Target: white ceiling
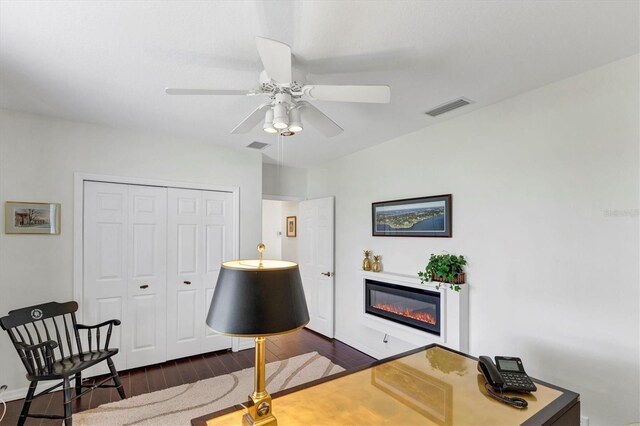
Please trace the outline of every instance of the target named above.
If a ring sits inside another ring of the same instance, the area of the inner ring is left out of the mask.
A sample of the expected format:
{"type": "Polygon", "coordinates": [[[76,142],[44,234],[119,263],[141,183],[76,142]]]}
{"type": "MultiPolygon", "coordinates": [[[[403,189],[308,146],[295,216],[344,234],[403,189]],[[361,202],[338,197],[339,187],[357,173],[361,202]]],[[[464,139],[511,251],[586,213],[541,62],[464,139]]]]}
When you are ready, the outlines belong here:
{"type": "Polygon", "coordinates": [[[261,66],[253,38],[258,35],[282,41],[293,47],[295,65],[307,74],[307,81],[324,84],[389,84],[393,97],[389,105],[316,102],[316,106],[344,128],[345,132],[328,140],[308,125],[303,133],[284,139],[282,164],[304,167],[332,159],[578,73],[639,52],[639,1],[303,1],[0,1],[0,107],[123,128],[137,129],[180,137],[197,138],[228,147],[243,147],[256,140],[275,144],[265,150],[265,162],[278,159],[276,137],[257,129],[246,135],[230,135],[230,130],[264,99],[259,97],[167,96],[162,90],[167,86],[200,88],[247,89],[256,87],[261,66]],[[435,119],[423,114],[426,110],[461,96],[474,100],[474,104],[435,119]]]}

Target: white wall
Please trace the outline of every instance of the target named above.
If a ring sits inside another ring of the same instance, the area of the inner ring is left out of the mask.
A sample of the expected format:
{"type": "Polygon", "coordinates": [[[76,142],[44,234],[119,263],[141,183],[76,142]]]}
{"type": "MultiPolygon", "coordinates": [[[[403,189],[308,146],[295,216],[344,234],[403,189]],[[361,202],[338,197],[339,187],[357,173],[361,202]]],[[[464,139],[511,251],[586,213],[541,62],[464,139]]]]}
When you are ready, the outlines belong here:
{"type": "Polygon", "coordinates": [[[307,191],[307,173],[306,169],[270,164],[263,164],[263,193],[265,198],[283,199],[292,200],[301,200],[306,199],[307,191]]]}
{"type": "Polygon", "coordinates": [[[282,260],[282,234],[283,230],[282,219],[282,202],[273,200],[262,200],[262,243],[264,243],[266,248],[264,254],[264,259],[269,259],[282,260]]]}
{"type": "Polygon", "coordinates": [[[539,89],[309,170],[309,198],[336,195],[336,337],[386,354],[406,349],[408,345],[392,338],[386,349],[381,334],[359,325],[356,320],[361,292],[360,268],[363,248],[382,254],[386,272],[413,274],[425,267],[429,254],[445,251],[469,257],[468,280],[470,287],[470,350],[473,355],[520,355],[531,375],[581,393],[583,415],[590,416],[592,424],[626,424],[640,420],[639,283],[639,116],[638,55],[539,89]],[[453,239],[371,237],[371,202],[448,193],[453,193],[453,239]]]}
{"type": "MultiPolygon", "coordinates": [[[[240,186],[240,257],[255,257],[255,248],[260,239],[260,221],[262,180],[261,155],[244,150],[230,150],[217,147],[209,142],[199,142],[126,131],[0,110],[0,203],[10,200],[56,202],[62,205],[61,235],[55,236],[0,234],[0,316],[12,309],[50,301],[66,301],[72,299],[73,247],[73,172],[80,172],[234,186],[240,186]]],[[[26,387],[25,372],[8,338],[5,334],[0,339],[0,384],[9,384],[9,390],[26,387]]],[[[4,223],[4,207],[1,214],[4,223]]]]}

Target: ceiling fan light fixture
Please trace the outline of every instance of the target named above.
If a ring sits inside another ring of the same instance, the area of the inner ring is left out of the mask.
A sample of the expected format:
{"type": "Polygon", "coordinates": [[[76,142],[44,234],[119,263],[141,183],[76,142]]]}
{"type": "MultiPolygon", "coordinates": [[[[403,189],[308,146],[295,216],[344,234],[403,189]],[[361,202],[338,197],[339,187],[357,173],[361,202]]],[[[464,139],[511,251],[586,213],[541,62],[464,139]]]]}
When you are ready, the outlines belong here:
{"type": "Polygon", "coordinates": [[[278,131],[273,126],[274,113],[272,109],[270,108],[266,111],[265,116],[265,118],[263,126],[263,130],[268,133],[277,133],[278,131]]]}
{"type": "Polygon", "coordinates": [[[287,129],[289,122],[289,117],[288,119],[287,109],[285,105],[277,102],[273,109],[273,127],[277,129],[287,129]]]}
{"type": "Polygon", "coordinates": [[[289,113],[290,121],[289,126],[289,130],[295,133],[302,131],[304,128],[302,123],[301,118],[300,110],[297,108],[292,108],[289,113]]]}

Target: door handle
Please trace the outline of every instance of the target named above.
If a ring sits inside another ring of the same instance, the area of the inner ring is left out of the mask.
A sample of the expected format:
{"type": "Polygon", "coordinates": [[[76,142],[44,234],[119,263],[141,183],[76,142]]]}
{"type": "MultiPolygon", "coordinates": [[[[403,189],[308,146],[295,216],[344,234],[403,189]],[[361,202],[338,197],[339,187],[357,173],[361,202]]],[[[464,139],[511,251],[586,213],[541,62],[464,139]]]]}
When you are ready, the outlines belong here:
{"type": "Polygon", "coordinates": [[[191,285],[191,281],[184,281],[182,282],[186,285],[191,285]]]}
{"type": "Polygon", "coordinates": [[[141,290],[142,289],[145,289],[149,287],[149,285],[147,284],[142,284],[144,285],[140,285],[141,290]]]}
{"type": "Polygon", "coordinates": [[[329,277],[333,276],[333,273],[331,272],[322,272],[321,274],[326,276],[329,277]]]}

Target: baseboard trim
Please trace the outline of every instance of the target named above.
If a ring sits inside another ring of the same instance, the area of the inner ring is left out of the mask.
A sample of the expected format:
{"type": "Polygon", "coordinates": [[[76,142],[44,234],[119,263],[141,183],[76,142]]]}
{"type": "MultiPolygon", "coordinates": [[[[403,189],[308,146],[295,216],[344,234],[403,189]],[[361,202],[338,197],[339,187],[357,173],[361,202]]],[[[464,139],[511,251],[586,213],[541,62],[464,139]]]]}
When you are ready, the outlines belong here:
{"type": "Polygon", "coordinates": [[[6,390],[2,395],[3,399],[8,402],[8,401],[12,401],[25,398],[28,389],[26,386],[25,388],[21,388],[12,390],[6,390]]]}
{"type": "Polygon", "coordinates": [[[336,333],[335,335],[335,339],[340,341],[378,360],[386,357],[387,356],[369,347],[342,334],[336,333]]]}
{"type": "MultiPolygon", "coordinates": [[[[2,392],[2,398],[7,402],[25,398],[28,390],[28,386],[26,387],[11,390],[7,389],[3,394],[2,392]]],[[[60,380],[52,380],[50,381],[42,381],[38,382],[36,389],[36,393],[43,390],[48,388],[60,382],[60,380]]],[[[59,390],[63,390],[61,386],[59,390]]]]}

